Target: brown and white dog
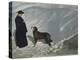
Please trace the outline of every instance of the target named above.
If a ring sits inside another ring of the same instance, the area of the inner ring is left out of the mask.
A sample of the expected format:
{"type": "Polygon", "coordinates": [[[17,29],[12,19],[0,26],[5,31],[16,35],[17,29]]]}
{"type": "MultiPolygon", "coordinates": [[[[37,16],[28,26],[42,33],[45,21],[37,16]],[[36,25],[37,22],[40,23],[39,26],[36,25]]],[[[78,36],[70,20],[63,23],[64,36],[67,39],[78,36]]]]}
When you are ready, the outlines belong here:
{"type": "Polygon", "coordinates": [[[38,41],[48,44],[51,48],[51,41],[52,43],[51,36],[49,33],[45,32],[39,32],[37,27],[35,25],[33,28],[32,26],[33,33],[33,37],[35,42],[34,43],[34,47],[38,41]]]}

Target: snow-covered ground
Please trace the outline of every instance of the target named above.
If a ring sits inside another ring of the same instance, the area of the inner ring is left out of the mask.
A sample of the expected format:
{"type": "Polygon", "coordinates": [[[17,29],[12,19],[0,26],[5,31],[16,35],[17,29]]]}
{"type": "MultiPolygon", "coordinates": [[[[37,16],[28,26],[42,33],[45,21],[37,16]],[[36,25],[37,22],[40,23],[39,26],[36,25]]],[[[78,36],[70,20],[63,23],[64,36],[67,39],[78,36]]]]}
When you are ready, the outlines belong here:
{"type": "Polygon", "coordinates": [[[38,42],[34,48],[32,41],[28,40],[29,45],[23,48],[19,48],[15,46],[15,43],[13,39],[13,51],[12,52],[13,53],[13,58],[25,58],[25,57],[30,58],[30,57],[47,57],[47,56],[74,55],[74,54],[77,54],[79,52],[77,51],[77,46],[78,44],[77,44],[77,38],[78,36],[77,35],[72,35],[72,36],[70,36],[70,37],[64,40],[62,40],[57,43],[55,45],[54,42],[52,42],[52,47],[49,47],[47,44],[44,44],[42,42],[38,42]],[[76,45],[73,46],[71,45],[66,45],[66,42],[68,44],[72,42],[73,44],[76,44],[76,45]],[[71,46],[72,48],[68,48],[69,46],[71,46]],[[65,42],[65,45],[64,42],[65,42]],[[76,47],[73,47],[76,46],[76,47]],[[67,39],[68,39],[68,40],[67,39]],[[74,43],[73,43],[74,42],[74,43]]]}

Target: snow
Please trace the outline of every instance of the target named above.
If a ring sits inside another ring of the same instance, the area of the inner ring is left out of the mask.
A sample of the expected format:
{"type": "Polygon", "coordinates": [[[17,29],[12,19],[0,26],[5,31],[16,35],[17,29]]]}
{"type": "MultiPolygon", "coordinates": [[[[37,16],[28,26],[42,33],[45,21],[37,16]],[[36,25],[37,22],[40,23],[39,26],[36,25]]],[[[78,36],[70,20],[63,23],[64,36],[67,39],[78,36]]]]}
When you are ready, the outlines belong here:
{"type": "MultiPolygon", "coordinates": [[[[13,58],[24,58],[28,57],[26,58],[35,57],[42,57],[46,56],[44,57],[49,56],[55,56],[64,55],[73,54],[77,54],[77,50],[74,50],[63,47],[67,45],[63,44],[64,42],[71,39],[72,37],[73,39],[76,34],[73,35],[64,40],[62,40],[55,44],[54,42],[50,43],[52,44],[52,47],[49,47],[48,45],[41,42],[37,42],[36,46],[34,48],[33,43],[30,39],[29,41],[30,38],[31,40],[30,36],[29,38],[28,41],[29,45],[23,48],[19,48],[15,46],[15,43],[13,39],[14,44],[13,42],[14,45],[13,46],[13,52],[12,50],[13,54],[13,58]]],[[[69,43],[69,42],[68,41],[68,43],[69,43]]]]}

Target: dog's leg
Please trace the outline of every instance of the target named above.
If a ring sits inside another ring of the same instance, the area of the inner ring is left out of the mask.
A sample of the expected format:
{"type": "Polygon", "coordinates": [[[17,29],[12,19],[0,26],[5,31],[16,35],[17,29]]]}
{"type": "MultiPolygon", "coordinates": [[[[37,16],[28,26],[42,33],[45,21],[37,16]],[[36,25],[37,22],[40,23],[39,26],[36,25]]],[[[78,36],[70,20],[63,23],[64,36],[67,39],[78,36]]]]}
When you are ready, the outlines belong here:
{"type": "Polygon", "coordinates": [[[50,42],[49,41],[48,44],[51,48],[52,46],[50,42]]]}
{"type": "Polygon", "coordinates": [[[35,47],[37,43],[37,38],[34,42],[34,47],[35,47]]]}
{"type": "Polygon", "coordinates": [[[50,39],[49,38],[45,38],[46,43],[51,47],[52,47],[50,41],[50,39]]]}

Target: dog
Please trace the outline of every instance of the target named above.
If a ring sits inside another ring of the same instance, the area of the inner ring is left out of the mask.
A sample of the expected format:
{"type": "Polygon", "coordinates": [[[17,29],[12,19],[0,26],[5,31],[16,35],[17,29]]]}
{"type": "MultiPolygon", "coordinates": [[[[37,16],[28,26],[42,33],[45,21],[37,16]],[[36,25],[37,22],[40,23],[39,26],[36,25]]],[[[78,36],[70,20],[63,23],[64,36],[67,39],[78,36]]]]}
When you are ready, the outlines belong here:
{"type": "Polygon", "coordinates": [[[33,37],[35,42],[34,43],[34,47],[38,41],[48,44],[51,48],[51,41],[52,43],[51,36],[49,33],[45,32],[39,32],[37,27],[35,25],[33,28],[32,26],[33,37]]]}

